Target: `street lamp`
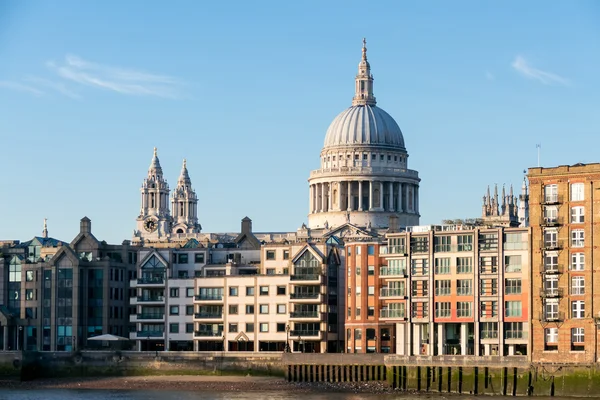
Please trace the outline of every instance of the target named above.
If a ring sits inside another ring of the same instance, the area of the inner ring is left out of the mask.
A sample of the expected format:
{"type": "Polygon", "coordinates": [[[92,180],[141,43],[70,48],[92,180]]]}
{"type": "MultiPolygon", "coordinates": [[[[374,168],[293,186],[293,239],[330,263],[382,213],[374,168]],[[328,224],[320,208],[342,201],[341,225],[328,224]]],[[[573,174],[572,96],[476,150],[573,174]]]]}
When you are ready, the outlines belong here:
{"type": "Polygon", "coordinates": [[[287,353],[291,352],[290,351],[289,340],[289,333],[290,327],[288,323],[285,328],[286,330],[286,343],[284,351],[287,353]]]}

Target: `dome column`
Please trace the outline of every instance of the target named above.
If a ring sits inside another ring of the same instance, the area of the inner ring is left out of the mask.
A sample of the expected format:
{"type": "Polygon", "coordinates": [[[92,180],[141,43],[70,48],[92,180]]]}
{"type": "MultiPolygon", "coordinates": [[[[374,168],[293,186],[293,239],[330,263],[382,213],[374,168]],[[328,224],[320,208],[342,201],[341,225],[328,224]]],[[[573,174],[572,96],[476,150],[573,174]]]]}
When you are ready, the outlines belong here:
{"type": "Polygon", "coordinates": [[[394,192],[393,187],[394,189],[394,184],[391,180],[389,183],[389,199],[388,210],[393,212],[394,210],[394,200],[393,202],[394,196],[394,192]]]}
{"type": "Polygon", "coordinates": [[[369,211],[372,211],[373,209],[373,182],[371,181],[369,181],[369,194],[368,198],[369,204],[369,211]]]}
{"type": "Polygon", "coordinates": [[[379,199],[379,205],[380,205],[379,209],[380,211],[384,211],[384,185],[383,181],[380,181],[379,184],[380,188],[379,199]]]}
{"type": "Polygon", "coordinates": [[[347,211],[352,211],[352,181],[348,180],[350,181],[347,181],[347,211]]]}
{"type": "Polygon", "coordinates": [[[332,205],[333,201],[332,197],[332,184],[330,181],[327,185],[327,195],[328,193],[327,200],[327,212],[332,211],[332,205]]]}
{"type": "Polygon", "coordinates": [[[358,211],[363,211],[363,201],[362,184],[363,182],[359,180],[358,183],[358,211]]]}
{"type": "Polygon", "coordinates": [[[418,214],[419,214],[419,186],[415,185],[415,199],[414,203],[415,207],[415,213],[418,214]]]}
{"type": "Polygon", "coordinates": [[[398,185],[398,212],[401,213],[403,212],[402,198],[402,194],[403,184],[400,182],[398,185]]]}

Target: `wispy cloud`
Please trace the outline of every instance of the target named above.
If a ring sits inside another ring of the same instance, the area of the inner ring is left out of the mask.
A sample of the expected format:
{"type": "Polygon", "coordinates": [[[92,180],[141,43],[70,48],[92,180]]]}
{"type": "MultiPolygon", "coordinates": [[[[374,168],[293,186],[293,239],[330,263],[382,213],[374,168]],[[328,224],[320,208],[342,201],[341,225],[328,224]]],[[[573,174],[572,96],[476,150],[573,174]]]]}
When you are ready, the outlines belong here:
{"type": "Polygon", "coordinates": [[[23,79],[29,83],[45,87],[53,90],[57,92],[73,99],[81,99],[80,95],[74,91],[73,91],[62,82],[57,82],[42,78],[34,76],[29,76],[23,79]]]}
{"type": "Polygon", "coordinates": [[[22,92],[26,92],[33,95],[38,96],[43,96],[44,92],[30,85],[29,85],[14,81],[0,81],[0,87],[8,89],[22,92]]]}
{"type": "Polygon", "coordinates": [[[514,70],[525,77],[531,79],[536,80],[546,85],[558,84],[560,85],[567,86],[570,84],[569,80],[554,73],[546,71],[541,70],[530,65],[524,57],[518,55],[512,63],[511,65],[514,70]]]}
{"type": "Polygon", "coordinates": [[[73,55],[67,55],[61,63],[48,62],[47,66],[56,72],[58,76],[68,81],[87,86],[108,90],[127,95],[146,96],[153,96],[174,99],[181,97],[182,82],[175,78],[170,76],[154,74],[139,70],[111,66],[94,63],[73,55]]]}

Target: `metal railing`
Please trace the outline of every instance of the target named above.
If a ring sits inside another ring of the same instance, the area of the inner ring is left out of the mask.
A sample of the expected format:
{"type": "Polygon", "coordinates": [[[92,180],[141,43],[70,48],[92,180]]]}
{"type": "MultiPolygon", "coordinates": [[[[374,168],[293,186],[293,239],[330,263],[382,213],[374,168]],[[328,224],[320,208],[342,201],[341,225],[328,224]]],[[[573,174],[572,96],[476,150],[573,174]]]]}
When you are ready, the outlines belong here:
{"type": "Polygon", "coordinates": [[[393,309],[387,309],[383,308],[385,309],[380,309],[380,318],[406,318],[406,315],[405,310],[393,309]]]}
{"type": "Polygon", "coordinates": [[[505,332],[505,339],[525,339],[529,336],[527,331],[517,330],[508,330],[506,331],[505,332]]]}
{"type": "Polygon", "coordinates": [[[137,279],[137,283],[140,284],[152,284],[163,285],[165,281],[164,277],[143,277],[137,279]]]}
{"type": "Polygon", "coordinates": [[[540,243],[540,248],[547,251],[552,250],[557,250],[562,249],[563,246],[562,241],[558,240],[549,241],[547,240],[542,240],[540,243]]]}
{"type": "Polygon", "coordinates": [[[223,315],[222,313],[195,313],[194,316],[194,318],[199,319],[220,319],[224,316],[223,315]]]}
{"type": "Polygon", "coordinates": [[[549,298],[562,297],[563,295],[563,288],[544,288],[540,290],[540,296],[544,298],[549,298]]]}
{"type": "Polygon", "coordinates": [[[561,274],[564,272],[564,268],[563,265],[559,265],[561,264],[557,265],[549,265],[543,266],[543,268],[542,272],[545,274],[561,274]]]}
{"type": "Polygon", "coordinates": [[[139,338],[150,337],[160,337],[164,336],[164,331],[153,331],[145,330],[147,331],[142,330],[144,331],[137,331],[137,335],[139,338]]]}
{"type": "Polygon", "coordinates": [[[195,331],[194,334],[197,337],[219,337],[223,336],[223,331],[195,331]]]}
{"type": "Polygon", "coordinates": [[[553,312],[549,313],[545,312],[541,312],[540,315],[540,321],[545,322],[559,322],[564,321],[564,312],[553,312]]]}
{"type": "Polygon", "coordinates": [[[140,313],[142,314],[137,314],[137,319],[140,320],[159,319],[163,319],[164,317],[164,313],[140,313]]]}
{"type": "Polygon", "coordinates": [[[558,226],[562,225],[562,218],[556,217],[541,217],[540,220],[540,224],[541,226],[550,227],[558,226]]]}
{"type": "Polygon", "coordinates": [[[405,295],[405,289],[403,288],[381,288],[380,291],[380,297],[404,297],[405,295]]]}
{"type": "Polygon", "coordinates": [[[496,330],[482,330],[481,333],[480,338],[483,339],[497,339],[498,337],[498,331],[496,330]]]}
{"type": "Polygon", "coordinates": [[[321,275],[322,274],[292,274],[294,275],[290,275],[290,280],[295,281],[300,281],[298,280],[305,281],[316,281],[320,279],[321,275]]]}
{"type": "Polygon", "coordinates": [[[198,301],[219,301],[223,299],[222,293],[221,295],[216,295],[212,294],[214,295],[195,295],[195,300],[198,301]]]}
{"type": "Polygon", "coordinates": [[[290,332],[290,336],[309,337],[313,337],[321,335],[319,330],[291,330],[290,332]]]}
{"type": "Polygon", "coordinates": [[[542,205],[549,205],[558,204],[562,203],[562,196],[561,196],[557,194],[543,194],[542,197],[541,201],[540,201],[542,205]]]}
{"type": "Polygon", "coordinates": [[[138,296],[137,299],[138,302],[163,302],[164,300],[164,296],[138,296]]]}
{"type": "Polygon", "coordinates": [[[397,245],[395,246],[387,246],[387,254],[406,254],[406,246],[397,245]]]}
{"type": "Polygon", "coordinates": [[[321,293],[317,292],[312,293],[306,292],[300,292],[298,293],[290,293],[290,298],[293,299],[318,299],[321,293]]]}
{"type": "Polygon", "coordinates": [[[319,316],[319,311],[292,311],[294,312],[290,312],[290,318],[318,318],[319,316]]]}
{"type": "Polygon", "coordinates": [[[382,276],[406,276],[407,272],[406,268],[388,267],[381,267],[380,270],[379,275],[382,276]]]}

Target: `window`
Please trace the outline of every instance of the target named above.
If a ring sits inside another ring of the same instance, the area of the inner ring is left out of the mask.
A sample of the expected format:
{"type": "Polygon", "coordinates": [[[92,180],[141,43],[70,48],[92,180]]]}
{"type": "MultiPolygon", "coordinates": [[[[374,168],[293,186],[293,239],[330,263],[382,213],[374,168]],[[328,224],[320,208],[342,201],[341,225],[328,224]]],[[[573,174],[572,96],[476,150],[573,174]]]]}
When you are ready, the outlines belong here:
{"type": "Polygon", "coordinates": [[[358,319],[361,315],[361,308],[359,307],[357,307],[355,311],[355,317],[358,319]]]}
{"type": "Polygon", "coordinates": [[[266,273],[268,275],[275,275],[275,269],[273,268],[267,268],[266,273]]]}
{"type": "Polygon", "coordinates": [[[260,323],[260,332],[268,332],[269,330],[269,324],[267,323],[260,323]]]}
{"type": "Polygon", "coordinates": [[[585,260],[585,254],[583,253],[572,253],[571,256],[571,270],[576,271],[582,271],[584,270],[585,260]]]}
{"type": "Polygon", "coordinates": [[[234,315],[238,314],[238,305],[229,305],[229,314],[234,315]]]}
{"type": "Polygon", "coordinates": [[[584,295],[585,293],[585,278],[582,276],[574,276],[576,277],[572,277],[571,284],[571,294],[574,295],[584,295]]]}
{"type": "Polygon", "coordinates": [[[457,274],[463,274],[472,273],[472,258],[468,257],[458,257],[456,260],[456,270],[457,274]]]}
{"type": "Polygon", "coordinates": [[[374,296],[375,292],[375,287],[373,286],[368,286],[368,295],[370,296],[374,296]]]}
{"type": "Polygon", "coordinates": [[[498,234],[496,233],[486,233],[484,234],[480,234],[479,237],[479,250],[482,251],[497,250],[498,248],[498,234]]]}
{"type": "Polygon", "coordinates": [[[369,317],[373,317],[374,315],[374,308],[373,306],[369,306],[368,309],[367,316],[369,317]]]}
{"type": "Polygon", "coordinates": [[[373,276],[374,274],[375,269],[374,265],[369,265],[368,268],[368,274],[369,276],[373,276]]]}
{"type": "Polygon", "coordinates": [[[192,287],[188,288],[186,288],[186,297],[193,297],[194,295],[194,288],[192,287]]]}
{"type": "Polygon", "coordinates": [[[558,253],[556,252],[547,252],[544,258],[544,270],[547,272],[558,272],[558,253]]]}
{"type": "Polygon", "coordinates": [[[246,323],[246,332],[254,332],[254,323],[246,323]]]}
{"type": "Polygon", "coordinates": [[[238,296],[238,287],[230,286],[229,289],[229,296],[238,296]]]}
{"type": "Polygon", "coordinates": [[[572,328],[571,331],[571,339],[572,343],[584,343],[585,341],[584,328],[572,328]]]}
{"type": "Polygon", "coordinates": [[[357,296],[361,295],[361,286],[357,286],[355,289],[355,293],[357,296]]]}
{"type": "Polygon", "coordinates": [[[290,258],[290,254],[289,250],[283,250],[283,260],[288,260],[290,258]]]}
{"type": "Polygon", "coordinates": [[[267,286],[260,286],[259,289],[259,293],[261,296],[268,295],[269,293],[269,287],[267,286]]]}
{"type": "Polygon", "coordinates": [[[368,245],[367,248],[367,254],[369,255],[373,255],[375,254],[374,250],[374,246],[372,245],[368,245]]]}
{"type": "Polygon", "coordinates": [[[546,343],[558,343],[558,328],[553,327],[555,328],[546,328],[545,331],[545,337],[546,343]]]}
{"type": "Polygon", "coordinates": [[[555,184],[549,184],[544,187],[544,199],[545,203],[557,203],[558,201],[558,186],[555,184]]]}
{"type": "Polygon", "coordinates": [[[194,306],[192,305],[187,305],[185,306],[186,308],[186,315],[193,315],[194,313],[194,306]]]}
{"type": "Polygon", "coordinates": [[[284,323],[277,323],[276,326],[276,331],[279,332],[286,332],[286,324],[284,323]]]}
{"type": "Polygon", "coordinates": [[[522,250],[526,249],[526,242],[523,241],[523,233],[505,233],[505,239],[504,250],[522,250]]]}
{"type": "Polygon", "coordinates": [[[175,298],[179,297],[179,288],[171,288],[170,291],[170,296],[171,298],[175,298]]]}
{"type": "Polygon", "coordinates": [[[186,333],[193,333],[194,331],[194,324],[192,323],[186,323],[185,326],[186,333]]]}
{"type": "Polygon", "coordinates": [[[472,235],[459,235],[457,236],[458,242],[458,251],[472,251],[473,237],[472,235]]]}
{"type": "Polygon", "coordinates": [[[451,281],[449,280],[436,280],[435,283],[435,294],[436,296],[443,295],[450,295],[451,289],[451,281]]]}
{"type": "Polygon", "coordinates": [[[26,281],[28,282],[32,282],[34,279],[34,271],[29,270],[27,271],[26,272],[26,281]]]}
{"type": "Polygon", "coordinates": [[[471,317],[472,315],[472,302],[457,302],[457,317],[471,317]]]}
{"type": "Polygon", "coordinates": [[[347,250],[348,256],[351,256],[352,254],[352,248],[350,247],[349,246],[347,250]]]}
{"type": "Polygon", "coordinates": [[[187,264],[188,262],[188,254],[186,253],[176,253],[174,254],[175,258],[175,263],[178,264],[187,264]]]}
{"type": "Polygon", "coordinates": [[[480,302],[480,317],[485,318],[497,317],[498,313],[498,302],[496,301],[484,301],[480,302]]]}
{"type": "Polygon", "coordinates": [[[572,184],[571,185],[571,201],[583,201],[584,199],[584,184],[582,183],[574,183],[572,184]]]}
{"type": "Polygon", "coordinates": [[[472,295],[472,280],[468,279],[461,279],[457,280],[457,295],[472,295]]]}
{"type": "Polygon", "coordinates": [[[574,318],[584,318],[585,310],[585,302],[580,300],[576,301],[572,301],[571,304],[571,317],[574,318]]]}
{"type": "Polygon", "coordinates": [[[263,304],[259,305],[259,310],[260,314],[268,314],[269,312],[269,305],[267,304],[263,304]]]}
{"type": "Polygon", "coordinates": [[[584,207],[582,206],[578,206],[576,207],[572,207],[571,210],[571,223],[584,223],[584,207]]]}
{"type": "Polygon", "coordinates": [[[26,289],[26,300],[34,300],[34,293],[33,289],[26,289]]]}
{"type": "Polygon", "coordinates": [[[286,287],[284,286],[277,286],[277,295],[286,295],[286,287]]]}
{"type": "Polygon", "coordinates": [[[169,333],[179,333],[179,323],[170,323],[169,326],[169,333]]]}
{"type": "Polygon", "coordinates": [[[170,306],[170,315],[179,315],[179,306],[175,305],[171,305],[173,306],[170,306]]]}
{"type": "Polygon", "coordinates": [[[238,331],[238,324],[236,323],[229,323],[228,328],[229,332],[232,333],[237,333],[238,331]]]}
{"type": "Polygon", "coordinates": [[[246,305],[245,309],[245,313],[248,314],[254,314],[255,308],[254,310],[254,305],[246,305]]]}
{"type": "Polygon", "coordinates": [[[497,278],[489,278],[487,279],[480,279],[480,295],[485,296],[493,295],[497,295],[498,293],[498,282],[497,278]]]}
{"type": "Polygon", "coordinates": [[[446,317],[450,317],[451,315],[451,303],[449,302],[436,302],[435,305],[435,316],[441,318],[446,317]]]}
{"type": "Polygon", "coordinates": [[[411,271],[412,275],[428,275],[429,273],[429,266],[428,264],[429,260],[427,259],[412,259],[411,262],[411,271]]]}
{"type": "Polygon", "coordinates": [[[278,304],[277,307],[277,314],[286,314],[286,304],[278,304]]]}
{"type": "Polygon", "coordinates": [[[571,231],[571,246],[574,247],[584,247],[584,230],[582,229],[576,229],[571,231]]]}
{"type": "Polygon", "coordinates": [[[547,223],[554,223],[558,221],[558,210],[557,206],[546,206],[544,210],[544,222],[547,223]]]}
{"type": "Polygon", "coordinates": [[[505,256],[505,272],[509,273],[514,272],[521,272],[521,255],[511,255],[509,256],[505,256]]]}
{"type": "Polygon", "coordinates": [[[429,251],[429,246],[428,237],[416,237],[412,236],[410,240],[411,252],[418,253],[425,253],[429,251]]]}
{"type": "Polygon", "coordinates": [[[436,258],[435,261],[435,274],[450,274],[450,258],[436,258]]]}
{"type": "Polygon", "coordinates": [[[354,332],[354,339],[357,340],[361,340],[362,338],[362,329],[355,329],[354,332]]]}
{"type": "Polygon", "coordinates": [[[552,299],[546,299],[544,303],[544,317],[546,321],[549,321],[558,320],[559,318],[558,299],[554,298],[552,299]]]}
{"type": "Polygon", "coordinates": [[[505,317],[521,317],[522,315],[522,302],[520,301],[506,301],[505,304],[505,317]]]}
{"type": "Polygon", "coordinates": [[[266,259],[269,260],[275,260],[275,250],[267,250],[266,253],[266,259]]]}
{"type": "Polygon", "coordinates": [[[484,257],[480,257],[479,260],[479,269],[481,274],[494,274],[498,272],[498,257],[496,256],[486,256],[484,257]]]}
{"type": "Polygon", "coordinates": [[[512,279],[505,279],[505,293],[508,294],[521,294],[522,292],[522,288],[521,279],[516,279],[510,278],[512,279]]]}
{"type": "Polygon", "coordinates": [[[195,253],[194,256],[194,263],[199,264],[203,264],[205,259],[205,254],[203,253],[195,253]]]}
{"type": "Polygon", "coordinates": [[[358,266],[354,269],[356,269],[356,275],[358,275],[358,277],[361,273],[361,267],[358,266]]]}
{"type": "Polygon", "coordinates": [[[250,286],[246,287],[246,296],[254,296],[254,288],[253,286],[250,286]]]}

